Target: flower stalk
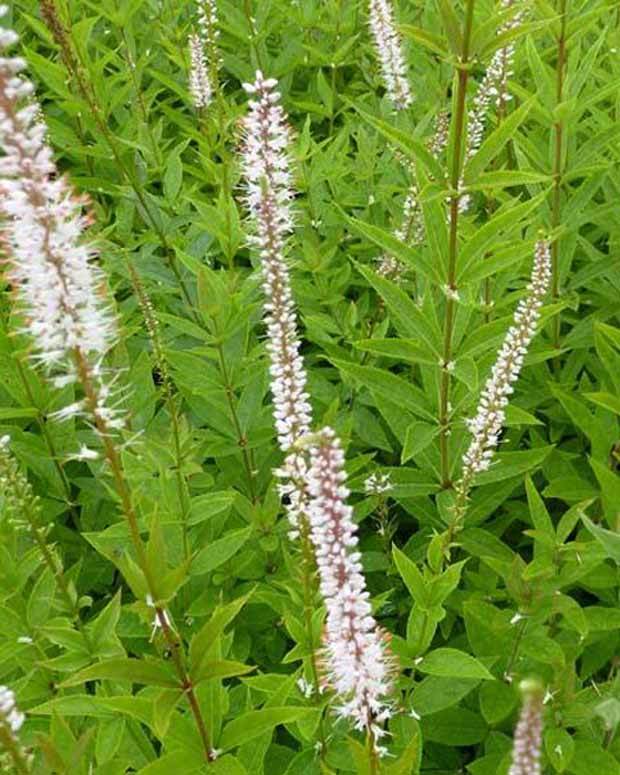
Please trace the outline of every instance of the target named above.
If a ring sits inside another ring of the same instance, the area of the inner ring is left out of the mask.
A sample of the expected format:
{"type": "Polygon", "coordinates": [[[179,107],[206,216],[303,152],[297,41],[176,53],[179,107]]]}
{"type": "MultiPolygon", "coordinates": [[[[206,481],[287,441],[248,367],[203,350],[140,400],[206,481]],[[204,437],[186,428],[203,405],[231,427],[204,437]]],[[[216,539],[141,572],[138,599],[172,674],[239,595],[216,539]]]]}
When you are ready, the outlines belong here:
{"type": "Polygon", "coordinates": [[[439,412],[440,475],[442,487],[447,488],[451,486],[451,472],[449,454],[449,438],[451,430],[450,394],[451,390],[451,376],[449,365],[453,359],[453,340],[458,292],[456,285],[456,278],[458,255],[458,239],[459,205],[460,195],[459,191],[463,158],[464,137],[466,128],[466,98],[469,75],[470,51],[473,24],[475,0],[467,0],[461,52],[457,68],[456,99],[454,119],[454,145],[449,179],[451,190],[450,198],[448,262],[444,325],[444,335],[440,381],[439,412]]]}
{"type": "Polygon", "coordinates": [[[218,47],[219,30],[218,25],[217,6],[215,0],[198,0],[198,29],[189,36],[190,66],[189,86],[195,107],[199,112],[207,108],[219,91],[219,71],[221,64],[221,58],[218,47]]]}
{"type": "MultiPolygon", "coordinates": [[[[552,208],[551,224],[553,229],[557,229],[561,223],[561,201],[563,170],[564,136],[565,126],[563,117],[558,114],[553,126],[554,149],[553,154],[553,171],[552,208]]],[[[556,107],[564,101],[564,94],[567,58],[566,46],[567,42],[567,6],[568,0],[557,0],[557,7],[560,27],[557,43],[556,84],[556,107]]],[[[553,241],[551,247],[552,271],[552,297],[554,301],[558,301],[560,296],[560,271],[559,262],[560,238],[556,237],[553,241]]],[[[560,348],[561,317],[557,314],[553,320],[552,343],[556,350],[560,348]]]]}
{"type": "Polygon", "coordinates": [[[379,741],[386,734],[381,725],[393,714],[389,698],[392,688],[393,661],[388,649],[386,634],[379,629],[374,618],[362,570],[356,526],[353,520],[353,508],[345,502],[349,494],[344,469],[344,454],[333,430],[327,427],[301,441],[307,449],[310,463],[307,478],[310,501],[308,514],[320,581],[320,589],[327,611],[324,638],[326,683],[333,688],[340,702],[336,711],[339,716],[350,720],[358,730],[367,731],[374,756],[386,753],[379,741]]]}
{"type": "MultiPolygon", "coordinates": [[[[249,243],[259,252],[263,282],[265,322],[267,327],[267,350],[269,355],[274,422],[279,446],[285,456],[283,466],[276,473],[280,478],[279,493],[285,498],[291,537],[300,538],[302,563],[302,583],[304,594],[304,618],[312,672],[318,691],[318,667],[313,641],[311,602],[314,585],[314,561],[308,519],[309,500],[306,455],[295,446],[310,430],[312,411],[306,389],[307,376],[300,351],[301,343],[297,328],[297,318],[286,255],[287,242],[293,229],[291,205],[294,195],[288,150],[291,136],[274,79],[267,79],[258,70],[254,83],[243,85],[250,97],[249,112],[243,124],[242,168],[246,189],[245,198],[253,228],[249,243]]],[[[321,725],[321,752],[325,749],[321,725]]]]}
{"type": "Polygon", "coordinates": [[[533,267],[526,295],[518,304],[512,325],[507,333],[489,377],[482,392],[476,414],[467,424],[472,436],[471,442],[464,456],[461,477],[455,485],[456,499],[453,522],[448,532],[448,546],[454,534],[460,529],[466,512],[468,497],[476,475],[488,469],[499,444],[500,436],[505,420],[505,411],[514,390],[513,386],[519,377],[530,345],[536,333],[541,308],[552,277],[549,243],[541,239],[536,245],[533,267]]]}
{"type": "Polygon", "coordinates": [[[147,196],[139,180],[124,161],[120,149],[104,115],[95,93],[85,74],[83,65],[76,56],[70,32],[60,17],[55,0],[40,0],[42,18],[60,49],[62,59],[80,94],[85,101],[101,135],[108,147],[120,174],[134,192],[144,218],[157,236],[168,266],[174,275],[183,297],[189,308],[194,309],[191,296],[179,268],[176,256],[159,221],[152,213],[147,196]]]}

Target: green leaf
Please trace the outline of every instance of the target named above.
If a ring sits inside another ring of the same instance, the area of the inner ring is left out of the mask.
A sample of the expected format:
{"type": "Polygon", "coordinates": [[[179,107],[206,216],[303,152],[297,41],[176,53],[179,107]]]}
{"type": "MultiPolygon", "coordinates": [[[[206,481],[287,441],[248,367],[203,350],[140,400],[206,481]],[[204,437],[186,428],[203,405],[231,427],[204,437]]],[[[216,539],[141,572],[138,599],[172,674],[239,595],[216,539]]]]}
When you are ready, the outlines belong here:
{"type": "Polygon", "coordinates": [[[365,121],[376,129],[390,142],[410,158],[420,163],[430,176],[436,180],[442,180],[444,176],[444,171],[441,165],[423,143],[417,140],[408,132],[403,131],[361,110],[357,105],[353,105],[354,109],[360,114],[365,121]]]}
{"type": "Polygon", "coordinates": [[[434,35],[426,30],[416,26],[407,24],[402,24],[400,29],[404,36],[410,38],[423,46],[429,50],[443,57],[448,57],[448,52],[441,37],[434,35]]]}
{"type": "Polygon", "coordinates": [[[465,242],[459,252],[459,259],[457,276],[459,284],[464,281],[469,281],[471,269],[476,262],[483,263],[483,255],[497,241],[499,236],[517,228],[521,222],[537,209],[545,198],[545,193],[520,204],[510,203],[509,207],[498,212],[487,222],[475,231],[473,236],[465,242]]]}
{"type": "Polygon", "coordinates": [[[533,524],[536,529],[546,534],[555,540],[555,531],[554,526],[543,501],[533,484],[529,475],[526,479],[526,490],[530,512],[533,524]]]}
{"type": "Polygon", "coordinates": [[[403,290],[394,283],[380,276],[362,265],[355,263],[356,268],[383,299],[396,328],[401,337],[405,339],[414,338],[421,340],[420,345],[435,355],[435,362],[439,362],[440,357],[439,353],[441,332],[433,327],[422,311],[403,290]]]}
{"type": "Polygon", "coordinates": [[[420,671],[428,674],[445,677],[466,678],[489,680],[495,680],[493,676],[482,663],[467,653],[453,648],[440,648],[434,650],[424,657],[418,667],[420,671]]]}
{"type": "Polygon", "coordinates": [[[359,340],[353,343],[355,348],[370,353],[374,355],[387,357],[402,361],[414,363],[425,363],[431,365],[436,365],[438,361],[434,354],[423,346],[423,344],[412,339],[392,338],[380,339],[367,339],[359,340]]]}
{"type": "Polygon", "coordinates": [[[191,640],[189,653],[190,663],[190,672],[194,674],[200,672],[202,663],[209,654],[210,649],[224,631],[228,624],[233,621],[245,605],[252,593],[250,593],[222,606],[218,606],[196,635],[191,640]]]}
{"type": "Polygon", "coordinates": [[[461,26],[458,17],[455,12],[453,3],[448,0],[438,0],[438,5],[448,43],[452,51],[455,55],[460,56],[463,48],[463,40],[461,30],[461,26]]]}
{"type": "Polygon", "coordinates": [[[477,476],[476,481],[477,485],[493,483],[532,471],[541,465],[553,450],[553,446],[547,446],[525,451],[497,453],[490,469],[477,476]]]}
{"type": "Polygon", "coordinates": [[[426,583],[416,564],[399,549],[394,545],[392,552],[395,564],[415,603],[423,608],[428,608],[429,596],[426,583]]]}
{"type": "Polygon", "coordinates": [[[546,730],[544,734],[544,743],[545,751],[549,760],[555,771],[560,773],[565,772],[573,759],[575,748],[575,742],[573,738],[565,729],[557,727],[553,727],[546,730]]]}
{"type": "Polygon", "coordinates": [[[620,533],[615,533],[595,525],[585,514],[582,514],[582,520],[589,531],[603,548],[609,558],[613,559],[616,563],[620,565],[620,533]]]}
{"type": "Polygon", "coordinates": [[[481,742],[487,734],[487,726],[479,715],[465,708],[449,708],[441,712],[424,717],[421,722],[422,731],[425,740],[449,746],[470,746],[481,742]]]}
{"type": "Polygon", "coordinates": [[[167,664],[161,661],[127,658],[114,658],[97,663],[79,671],[74,675],[64,681],[61,685],[67,687],[75,686],[88,681],[107,679],[117,681],[127,681],[140,684],[172,688],[178,686],[179,682],[175,677],[167,664]]]}
{"type": "Polygon", "coordinates": [[[480,688],[479,699],[481,712],[486,722],[491,725],[496,725],[503,721],[510,716],[518,703],[519,697],[513,686],[499,681],[485,682],[480,688]]]}
{"type": "Polygon", "coordinates": [[[531,97],[507,117],[499,125],[488,137],[477,152],[466,165],[464,172],[465,185],[477,182],[479,176],[489,164],[499,153],[510,139],[515,135],[518,128],[528,116],[535,102],[535,98],[531,97]]]}
{"type": "MultiPolygon", "coordinates": [[[[459,678],[429,675],[416,685],[412,700],[413,708],[418,715],[424,716],[436,713],[458,704],[462,699],[473,691],[480,683],[481,679],[469,678],[459,678]]],[[[496,685],[497,682],[485,682],[481,688],[496,685]]]]}
{"type": "Polygon", "coordinates": [[[255,666],[244,664],[236,661],[228,660],[213,660],[211,661],[201,661],[195,672],[194,679],[196,684],[202,681],[216,678],[221,679],[243,675],[245,675],[255,670],[255,666]]]}
{"type": "Polygon", "coordinates": [[[254,528],[250,527],[240,529],[229,532],[223,537],[209,544],[198,552],[192,563],[190,570],[191,575],[200,575],[211,572],[233,557],[249,539],[254,528]]]}
{"type": "Polygon", "coordinates": [[[371,391],[376,392],[388,399],[396,402],[415,415],[432,422],[434,418],[429,410],[425,407],[426,401],[420,389],[402,378],[384,370],[368,366],[363,366],[344,361],[333,359],[334,364],[345,376],[354,381],[358,382],[371,391]]]}
{"type": "Polygon", "coordinates": [[[349,216],[344,215],[351,228],[392,256],[398,259],[433,282],[442,283],[442,276],[437,271],[437,267],[426,259],[421,249],[413,248],[398,239],[393,232],[349,216]]]}
{"type": "Polygon", "coordinates": [[[439,429],[437,425],[420,422],[415,422],[407,428],[406,436],[401,455],[402,465],[428,447],[433,440],[439,433],[439,429]]]}
{"type": "Polygon", "coordinates": [[[584,398],[601,407],[609,410],[620,416],[620,397],[607,392],[587,392],[582,394],[584,398]]]}
{"type": "Polygon", "coordinates": [[[277,726],[284,724],[289,724],[308,718],[320,712],[314,709],[303,707],[289,706],[285,707],[277,707],[251,711],[241,714],[226,725],[216,746],[223,750],[228,750],[254,739],[259,736],[270,732],[277,726]]]}

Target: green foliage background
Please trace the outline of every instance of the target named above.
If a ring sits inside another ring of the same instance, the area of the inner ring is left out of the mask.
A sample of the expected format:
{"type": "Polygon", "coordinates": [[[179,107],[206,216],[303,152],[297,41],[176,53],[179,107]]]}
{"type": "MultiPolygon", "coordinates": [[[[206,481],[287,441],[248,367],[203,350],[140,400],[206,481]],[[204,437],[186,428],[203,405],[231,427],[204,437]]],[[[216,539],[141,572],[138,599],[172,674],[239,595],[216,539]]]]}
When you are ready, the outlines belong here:
{"type": "MultiPolygon", "coordinates": [[[[534,242],[541,228],[559,242],[560,293],[546,304],[541,326],[508,412],[508,425],[495,466],[479,478],[451,566],[444,567],[438,539],[450,521],[451,490],[441,488],[437,417],[447,261],[445,158],[435,163],[424,150],[438,112],[449,108],[457,40],[449,31],[452,12],[461,24],[463,4],[400,0],[415,103],[409,111],[395,116],[384,94],[361,0],[219,0],[223,86],[216,103],[198,117],[188,96],[186,39],[196,17],[193,3],[149,0],[65,0],[59,5],[98,109],[96,113],[72,79],[34,1],[16,0],[7,21],[16,27],[49,127],[49,139],[75,188],[90,195],[102,264],[115,297],[122,334],[111,355],[129,414],[123,459],[161,596],[188,650],[192,676],[219,760],[205,766],[200,742],[131,560],[132,546],[103,464],[68,459],[94,435],[85,423],[56,421],[52,412],[72,401],[72,388],[53,390],[29,367],[8,292],[2,296],[0,426],[39,497],[72,604],[29,536],[6,518],[0,524],[0,682],[12,686],[28,716],[22,739],[36,751],[34,772],[125,773],[212,772],[216,775],[370,772],[362,739],[325,709],[329,695],[305,699],[296,682],[311,677],[298,549],[289,541],[272,471],[282,461],[273,432],[257,258],[247,249],[237,151],[246,98],[241,86],[259,67],[278,81],[295,134],[297,227],[290,252],[315,416],[343,437],[366,575],[380,625],[390,632],[401,669],[397,681],[400,712],[391,720],[385,774],[466,772],[481,775],[507,772],[521,678],[536,675],[548,689],[543,755],[547,772],[620,774],[619,584],[620,544],[620,323],[619,206],[620,12],[616,0],[568,0],[566,82],[560,105],[556,95],[557,8],[544,0],[528,3],[527,21],[519,28],[508,118],[490,126],[482,148],[464,170],[475,204],[461,220],[449,466],[456,479],[468,435],[462,419],[470,416],[529,275],[534,242]],[[427,240],[414,248],[393,241],[410,181],[393,147],[416,161],[427,240]],[[173,395],[170,401],[134,289],[131,266],[154,303],[173,395]],[[563,125],[560,223],[553,218],[554,125],[563,125]],[[385,249],[409,267],[401,285],[377,276],[374,259],[385,249]],[[363,481],[374,472],[389,473],[395,486],[387,500],[365,494],[363,481]],[[493,306],[480,302],[487,278],[493,306]],[[559,348],[552,336],[560,319],[559,348]]],[[[499,16],[493,1],[476,3],[470,95],[494,52],[499,16]]],[[[314,649],[319,646],[323,613],[317,596],[312,615],[314,649]]]]}

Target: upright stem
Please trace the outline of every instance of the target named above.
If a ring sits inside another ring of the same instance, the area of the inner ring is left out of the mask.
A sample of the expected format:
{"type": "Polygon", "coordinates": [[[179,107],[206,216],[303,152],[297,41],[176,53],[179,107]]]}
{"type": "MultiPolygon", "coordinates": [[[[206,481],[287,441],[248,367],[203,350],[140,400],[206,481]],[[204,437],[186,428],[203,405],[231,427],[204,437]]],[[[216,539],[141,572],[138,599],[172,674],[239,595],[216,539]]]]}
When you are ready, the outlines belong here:
{"type": "Polygon", "coordinates": [[[255,481],[255,463],[253,451],[248,448],[248,439],[242,429],[235,404],[233,387],[231,382],[222,344],[218,340],[216,347],[222,378],[224,382],[224,387],[231,418],[236,432],[239,446],[240,447],[248,481],[248,486],[251,499],[254,504],[257,502],[257,497],[255,481]]]}
{"type": "Polygon", "coordinates": [[[83,640],[86,648],[89,654],[93,653],[93,646],[90,637],[84,627],[80,615],[77,598],[72,595],[70,586],[66,579],[62,565],[57,559],[47,543],[43,531],[35,522],[36,515],[30,515],[29,522],[31,532],[45,562],[59,586],[66,605],[71,613],[77,629],[83,640]]]}
{"type": "Polygon", "coordinates": [[[51,458],[62,483],[65,494],[67,505],[73,517],[77,520],[77,515],[75,511],[75,507],[72,501],[71,486],[69,481],[57,455],[56,448],[41,410],[37,405],[36,401],[20,359],[15,359],[19,376],[27,396],[30,404],[37,410],[36,421],[49,452],[51,458]]]}
{"type": "MultiPolygon", "coordinates": [[[[315,697],[320,698],[320,678],[316,653],[314,648],[313,627],[313,615],[315,610],[314,601],[314,589],[313,576],[315,564],[314,553],[310,537],[307,519],[303,518],[300,521],[300,533],[302,552],[302,572],[303,584],[304,618],[308,647],[310,651],[310,660],[315,697]]],[[[326,741],[323,723],[323,716],[321,715],[319,723],[319,742],[321,746],[320,757],[324,758],[326,751],[326,741]]]]}
{"type": "Polygon", "coordinates": [[[146,551],[140,532],[137,514],[134,507],[129,486],[125,478],[120,457],[107,424],[98,410],[98,392],[87,360],[82,351],[76,348],[74,352],[74,359],[79,380],[84,390],[86,405],[92,417],[104,448],[104,454],[110,468],[121,503],[122,512],[126,519],[139,566],[143,574],[147,590],[155,604],[155,614],[167,645],[172,661],[180,682],[180,687],[186,694],[203,745],[206,762],[212,761],[214,756],[203,716],[195,694],[193,683],[185,665],[185,657],[181,640],[171,628],[165,609],[158,603],[157,584],[148,563],[146,551]]]}
{"type": "Polygon", "coordinates": [[[190,555],[190,550],[187,519],[189,510],[186,488],[186,482],[183,473],[183,455],[181,446],[180,417],[176,404],[174,390],[159,334],[159,323],[151,301],[145,290],[138,273],[130,262],[126,261],[127,266],[152,345],[155,361],[161,377],[165,403],[171,418],[175,458],[175,473],[183,531],[184,554],[187,561],[190,555]]]}
{"type": "MultiPolygon", "coordinates": [[[[332,98],[334,102],[330,116],[329,123],[329,136],[331,137],[333,130],[335,114],[336,86],[337,66],[332,62],[331,69],[331,86],[332,98]]],[[[339,46],[340,34],[342,15],[342,0],[337,0],[336,18],[335,25],[335,44],[336,50],[339,46]]]]}
{"type": "Polygon", "coordinates": [[[257,31],[254,17],[252,13],[252,5],[251,0],[244,0],[244,11],[250,30],[250,45],[258,66],[260,70],[264,72],[264,68],[257,42],[257,31]]]}
{"type": "Polygon", "coordinates": [[[371,728],[368,728],[367,735],[367,741],[369,761],[369,775],[380,775],[380,762],[378,753],[376,747],[376,743],[375,736],[371,728]]]}
{"type": "MultiPolygon", "coordinates": [[[[554,124],[554,152],[553,175],[552,210],[551,224],[553,229],[557,228],[561,221],[561,195],[563,166],[564,120],[558,116],[554,124]]],[[[558,52],[556,70],[556,106],[563,102],[566,65],[566,36],[567,14],[567,0],[558,0],[558,12],[560,16],[560,30],[558,38],[558,52]]],[[[560,294],[559,261],[559,240],[557,237],[551,245],[552,273],[552,297],[554,302],[558,301],[560,294]]],[[[557,350],[560,346],[560,339],[561,321],[559,313],[553,320],[553,345],[557,350]]]]}
{"type": "Polygon", "coordinates": [[[466,115],[466,97],[469,72],[470,46],[473,22],[475,0],[467,0],[465,22],[461,55],[457,66],[458,70],[455,115],[454,146],[450,174],[451,197],[450,202],[449,252],[444,337],[440,386],[440,409],[439,413],[440,431],[440,460],[441,482],[444,488],[451,487],[449,454],[450,412],[449,408],[451,381],[449,366],[452,360],[453,335],[456,310],[456,280],[458,248],[459,189],[460,185],[466,115]]]}

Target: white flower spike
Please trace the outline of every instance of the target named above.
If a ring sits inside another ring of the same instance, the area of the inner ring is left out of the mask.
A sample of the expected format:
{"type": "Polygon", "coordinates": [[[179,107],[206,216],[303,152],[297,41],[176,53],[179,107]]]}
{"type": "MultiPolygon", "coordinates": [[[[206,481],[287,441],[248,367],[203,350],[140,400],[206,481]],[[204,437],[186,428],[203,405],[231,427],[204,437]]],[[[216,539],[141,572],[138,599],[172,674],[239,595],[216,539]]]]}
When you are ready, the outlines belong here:
{"type": "MultiPolygon", "coordinates": [[[[117,411],[107,407],[111,387],[103,381],[102,360],[116,338],[116,325],[110,306],[103,293],[104,281],[102,271],[93,263],[97,252],[83,237],[90,220],[85,211],[86,199],[74,195],[66,179],[58,174],[51,150],[46,141],[46,129],[38,106],[32,98],[33,85],[21,74],[25,67],[23,59],[3,56],[0,60],[0,141],[4,154],[0,160],[0,213],[3,218],[1,236],[7,256],[7,277],[16,290],[19,307],[25,318],[25,331],[33,340],[36,361],[44,367],[54,383],[70,384],[82,377],[78,369],[87,370],[91,382],[99,387],[96,413],[109,419],[108,427],[118,427],[123,423],[117,411]]],[[[18,40],[11,30],[1,30],[0,50],[18,40]]],[[[82,407],[77,404],[64,409],[64,414],[79,413],[82,407]]]]}
{"type": "Polygon", "coordinates": [[[463,472],[460,480],[455,486],[457,494],[466,495],[476,474],[488,469],[499,442],[499,438],[505,419],[505,410],[513,390],[513,385],[518,379],[529,347],[534,336],[544,298],[551,280],[551,259],[548,241],[542,240],[536,244],[534,263],[526,295],[519,303],[514,316],[514,321],[507,333],[489,378],[482,392],[476,416],[467,423],[473,438],[463,458],[463,472]]]}
{"type": "Polygon", "coordinates": [[[404,110],[412,104],[413,99],[407,73],[407,68],[402,48],[402,42],[394,21],[394,12],[389,0],[369,0],[369,26],[374,39],[375,47],[381,66],[382,73],[388,95],[397,110],[404,110]]]}
{"type": "Polygon", "coordinates": [[[279,490],[290,499],[287,508],[293,528],[297,529],[300,514],[304,511],[306,498],[303,482],[306,470],[304,455],[291,447],[310,430],[311,409],[306,388],[307,376],[300,353],[301,343],[297,329],[297,319],[286,255],[287,240],[293,228],[291,205],[294,195],[288,148],[290,140],[290,131],[276,90],[277,82],[273,79],[266,79],[259,70],[253,84],[244,84],[250,97],[250,109],[243,126],[242,165],[246,188],[246,201],[254,229],[250,241],[260,254],[265,300],[264,305],[275,423],[280,448],[288,455],[279,473],[284,480],[279,490]]]}
{"type": "Polygon", "coordinates": [[[523,704],[519,720],[515,730],[513,746],[512,761],[508,775],[541,775],[541,765],[540,761],[543,723],[542,716],[543,705],[541,688],[535,681],[524,681],[519,685],[524,697],[523,704]]]}
{"type": "Polygon", "coordinates": [[[325,648],[325,666],[327,682],[334,690],[342,703],[336,711],[341,716],[352,720],[356,728],[370,732],[375,742],[386,733],[379,725],[391,716],[392,709],[388,699],[392,689],[393,660],[388,649],[385,635],[380,631],[373,616],[363,574],[352,508],[346,502],[349,492],[345,484],[344,455],[333,430],[325,427],[319,434],[308,437],[310,464],[308,475],[308,487],[310,495],[309,520],[320,580],[320,588],[327,610],[324,638],[325,648]]]}

